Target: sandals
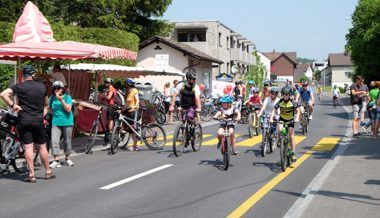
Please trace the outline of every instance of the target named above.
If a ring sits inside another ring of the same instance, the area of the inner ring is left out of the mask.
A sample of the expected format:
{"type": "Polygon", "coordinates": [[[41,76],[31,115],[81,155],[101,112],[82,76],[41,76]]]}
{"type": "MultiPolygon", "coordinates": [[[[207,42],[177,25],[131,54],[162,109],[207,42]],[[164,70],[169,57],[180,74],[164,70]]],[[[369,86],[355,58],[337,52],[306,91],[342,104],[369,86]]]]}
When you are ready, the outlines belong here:
{"type": "Polygon", "coordinates": [[[25,182],[30,183],[36,183],[36,181],[37,181],[35,176],[30,177],[29,175],[28,177],[24,179],[25,182]]]}
{"type": "Polygon", "coordinates": [[[54,174],[50,173],[49,174],[45,174],[45,180],[51,180],[56,178],[56,176],[54,174]]]}

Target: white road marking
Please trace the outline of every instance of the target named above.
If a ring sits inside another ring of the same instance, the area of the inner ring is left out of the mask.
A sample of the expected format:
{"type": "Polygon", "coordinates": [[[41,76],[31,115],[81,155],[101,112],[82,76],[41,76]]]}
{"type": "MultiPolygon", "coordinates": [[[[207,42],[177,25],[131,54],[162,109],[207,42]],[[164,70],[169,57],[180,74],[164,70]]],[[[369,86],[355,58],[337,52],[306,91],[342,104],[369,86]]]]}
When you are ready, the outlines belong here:
{"type": "Polygon", "coordinates": [[[119,181],[106,186],[104,186],[98,189],[107,190],[108,190],[118,186],[132,181],[145,176],[159,171],[170,167],[174,165],[172,164],[165,164],[165,165],[152,169],[142,173],[136,175],[119,181]]]}

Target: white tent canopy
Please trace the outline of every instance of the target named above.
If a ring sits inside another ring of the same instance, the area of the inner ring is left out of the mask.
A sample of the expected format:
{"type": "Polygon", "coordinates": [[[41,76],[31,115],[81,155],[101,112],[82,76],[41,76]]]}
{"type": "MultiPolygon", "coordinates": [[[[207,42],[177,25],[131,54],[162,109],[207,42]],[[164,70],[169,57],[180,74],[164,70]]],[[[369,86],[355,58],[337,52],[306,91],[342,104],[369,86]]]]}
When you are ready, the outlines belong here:
{"type": "Polygon", "coordinates": [[[133,67],[117,65],[107,64],[95,64],[81,63],[79,64],[74,64],[66,65],[62,66],[62,69],[73,70],[91,71],[94,72],[110,71],[121,72],[132,72],[141,74],[141,76],[148,75],[165,75],[180,76],[184,76],[186,75],[182,72],[178,70],[174,69],[165,69],[149,67],[133,67]]]}

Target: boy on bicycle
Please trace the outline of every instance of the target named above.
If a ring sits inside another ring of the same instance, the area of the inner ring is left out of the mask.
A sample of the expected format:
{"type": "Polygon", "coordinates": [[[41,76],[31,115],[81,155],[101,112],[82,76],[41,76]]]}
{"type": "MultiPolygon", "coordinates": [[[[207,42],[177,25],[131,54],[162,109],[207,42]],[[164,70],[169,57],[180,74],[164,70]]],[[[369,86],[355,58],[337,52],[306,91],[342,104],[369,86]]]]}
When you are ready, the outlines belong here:
{"type": "MultiPolygon", "coordinates": [[[[222,106],[222,107],[214,116],[213,118],[216,119],[220,118],[225,119],[230,119],[232,120],[235,116],[236,114],[236,118],[235,121],[239,121],[241,117],[240,112],[240,111],[232,106],[233,98],[232,96],[226,95],[219,100],[222,106]]],[[[237,155],[239,152],[235,149],[236,142],[234,134],[234,123],[232,122],[227,125],[230,135],[231,144],[232,152],[233,155],[237,155]]],[[[219,141],[218,145],[218,149],[223,136],[225,126],[224,124],[219,126],[217,137],[219,141]]]]}
{"type": "Polygon", "coordinates": [[[263,104],[259,94],[259,89],[257,88],[255,88],[252,90],[253,94],[245,103],[244,101],[244,105],[251,105],[255,107],[255,112],[258,113],[258,111],[261,107],[263,104]]]}
{"type": "MultiPolygon", "coordinates": [[[[292,161],[296,161],[295,149],[294,132],[294,122],[298,122],[299,120],[299,110],[296,110],[298,106],[296,102],[290,99],[290,97],[293,91],[291,87],[287,86],[285,86],[285,87],[281,89],[282,98],[280,100],[274,107],[271,114],[270,121],[272,124],[273,122],[273,118],[276,113],[280,115],[280,117],[279,121],[288,124],[288,134],[290,142],[290,151],[292,159],[292,161]]],[[[277,131],[278,135],[278,138],[280,138],[282,127],[283,129],[283,124],[278,123],[278,127],[277,131]]]]}

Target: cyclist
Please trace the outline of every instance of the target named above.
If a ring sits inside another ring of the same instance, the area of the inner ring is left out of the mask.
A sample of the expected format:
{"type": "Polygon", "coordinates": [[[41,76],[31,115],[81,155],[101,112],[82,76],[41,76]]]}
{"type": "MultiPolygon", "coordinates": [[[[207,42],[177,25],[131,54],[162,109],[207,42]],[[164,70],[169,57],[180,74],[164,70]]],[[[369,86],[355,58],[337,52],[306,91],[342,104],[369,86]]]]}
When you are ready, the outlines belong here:
{"type": "Polygon", "coordinates": [[[333,107],[336,108],[336,103],[338,103],[338,98],[340,94],[340,90],[338,89],[336,85],[335,84],[332,91],[333,99],[333,107]]]}
{"type": "Polygon", "coordinates": [[[298,90],[295,86],[292,81],[288,80],[290,81],[288,81],[286,86],[291,87],[292,91],[290,95],[291,100],[295,100],[298,101],[299,95],[300,97],[298,90]]]}
{"type": "MultiPolygon", "coordinates": [[[[138,91],[135,87],[136,81],[131,78],[129,78],[125,81],[126,85],[126,98],[125,102],[126,102],[125,108],[129,110],[123,111],[123,112],[126,116],[134,120],[134,122],[130,121],[128,122],[134,127],[138,119],[139,99],[139,93],[138,91]]],[[[137,139],[135,134],[131,134],[133,140],[133,144],[132,148],[129,149],[132,151],[137,151],[139,150],[137,146],[137,139]]]]}
{"type": "MultiPolygon", "coordinates": [[[[314,97],[312,89],[309,87],[308,86],[308,82],[307,80],[303,80],[302,82],[302,86],[299,90],[298,92],[301,99],[301,103],[308,104],[309,106],[309,115],[310,113],[309,119],[312,120],[312,116],[314,101],[314,97]]],[[[297,99],[296,102],[298,99],[297,97],[297,99]]]]}
{"type": "MultiPolygon", "coordinates": [[[[294,132],[294,122],[298,122],[299,118],[299,110],[297,110],[298,105],[295,101],[291,100],[290,96],[293,92],[292,88],[288,86],[285,86],[285,87],[281,89],[282,98],[278,101],[271,113],[270,122],[273,123],[273,119],[276,113],[280,116],[279,120],[285,123],[288,123],[288,134],[290,141],[290,152],[292,159],[292,161],[296,161],[295,149],[294,132]]],[[[283,126],[281,125],[283,124],[278,124],[278,130],[277,128],[278,138],[280,138],[281,130],[283,126]]]]}
{"type": "Polygon", "coordinates": [[[186,73],[186,82],[178,84],[177,88],[173,94],[169,110],[171,112],[175,111],[174,110],[174,105],[176,100],[175,100],[178,94],[180,97],[180,107],[185,110],[187,110],[187,112],[186,116],[191,120],[195,120],[195,112],[201,112],[200,92],[200,88],[199,87],[195,82],[197,77],[195,72],[190,72],[190,71],[186,73]]]}
{"type": "Polygon", "coordinates": [[[104,141],[107,142],[109,141],[110,133],[111,130],[112,132],[114,121],[115,110],[113,107],[116,103],[116,97],[117,93],[116,90],[113,85],[114,81],[110,78],[106,78],[106,79],[104,82],[108,90],[106,94],[101,95],[100,97],[106,101],[108,107],[107,108],[107,123],[108,131],[105,131],[104,141]]]}
{"type": "Polygon", "coordinates": [[[265,80],[263,84],[264,84],[264,86],[261,92],[261,96],[262,100],[264,100],[268,97],[271,96],[270,87],[270,81],[266,80],[265,80]]]}
{"type": "Polygon", "coordinates": [[[270,91],[271,95],[264,100],[263,105],[259,113],[258,112],[258,116],[259,118],[262,114],[267,115],[271,115],[272,112],[274,107],[279,101],[278,94],[279,92],[278,87],[272,87],[270,91]]]}
{"type": "Polygon", "coordinates": [[[253,92],[252,92],[254,88],[255,83],[254,82],[253,80],[249,80],[248,83],[248,91],[249,97],[248,95],[249,99],[251,97],[253,92]]]}
{"type": "Polygon", "coordinates": [[[320,85],[318,85],[317,90],[318,100],[321,100],[321,94],[322,90],[320,85]]]}
{"type": "Polygon", "coordinates": [[[257,106],[261,107],[263,104],[261,99],[259,95],[259,89],[255,88],[254,88],[252,92],[253,95],[245,102],[244,101],[244,105],[250,105],[257,106]]]}
{"type": "MultiPolygon", "coordinates": [[[[241,117],[240,112],[238,109],[233,107],[232,104],[233,100],[232,96],[224,95],[220,100],[222,107],[214,116],[213,118],[217,120],[220,116],[222,119],[233,119],[236,114],[236,118],[235,121],[239,121],[241,117]]],[[[228,131],[229,129],[231,143],[232,153],[233,155],[237,155],[239,152],[236,150],[235,145],[236,147],[234,132],[234,124],[231,122],[232,123],[228,125],[228,131]]],[[[219,141],[218,143],[218,147],[219,149],[220,145],[223,135],[225,127],[225,125],[220,125],[218,132],[217,137],[219,141]]]]}

